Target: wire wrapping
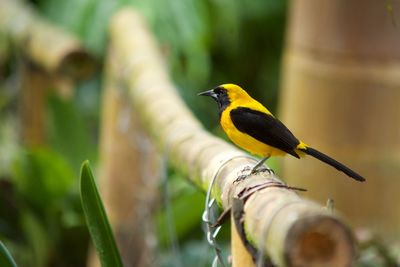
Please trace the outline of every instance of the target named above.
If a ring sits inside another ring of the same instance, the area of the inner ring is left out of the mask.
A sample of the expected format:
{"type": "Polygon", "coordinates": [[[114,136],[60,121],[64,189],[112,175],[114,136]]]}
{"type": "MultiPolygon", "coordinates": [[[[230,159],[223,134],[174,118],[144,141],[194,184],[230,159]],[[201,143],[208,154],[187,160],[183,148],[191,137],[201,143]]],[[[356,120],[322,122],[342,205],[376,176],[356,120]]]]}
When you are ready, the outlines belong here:
{"type": "Polygon", "coordinates": [[[216,203],[215,198],[211,198],[211,192],[220,171],[227,164],[233,160],[239,158],[248,158],[252,159],[254,158],[244,155],[238,155],[240,156],[235,156],[223,162],[215,173],[208,187],[205,202],[205,209],[202,216],[202,220],[206,225],[207,236],[207,240],[210,246],[214,248],[216,255],[213,261],[212,266],[217,266],[218,261],[223,267],[226,266],[222,258],[221,250],[218,246],[216,242],[216,238],[221,228],[221,225],[215,227],[210,215],[212,206],[216,203]]]}

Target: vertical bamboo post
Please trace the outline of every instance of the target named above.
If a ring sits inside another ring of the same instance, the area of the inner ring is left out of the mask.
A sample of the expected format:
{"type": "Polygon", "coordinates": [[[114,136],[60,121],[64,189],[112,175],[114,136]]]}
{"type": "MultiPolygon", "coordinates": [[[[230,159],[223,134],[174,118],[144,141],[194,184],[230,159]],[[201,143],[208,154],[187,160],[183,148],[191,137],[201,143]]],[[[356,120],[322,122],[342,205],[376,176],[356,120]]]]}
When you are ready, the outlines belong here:
{"type": "Polygon", "coordinates": [[[26,60],[22,60],[19,70],[21,73],[21,89],[19,97],[19,114],[21,127],[20,130],[21,139],[23,140],[24,144],[31,147],[41,145],[47,143],[46,124],[45,126],[46,118],[47,96],[53,89],[61,98],[69,99],[73,96],[74,90],[74,83],[71,78],[63,77],[62,76],[49,74],[39,67],[31,63],[26,60]]]}
{"type": "MultiPolygon", "coordinates": [[[[310,190],[307,195],[324,203],[327,198],[333,198],[337,208],[345,214],[354,226],[367,227],[389,239],[399,235],[400,213],[393,210],[399,210],[400,166],[400,108],[400,36],[399,27],[393,25],[391,16],[387,10],[384,2],[371,0],[361,1],[338,0],[334,1],[306,0],[291,1],[290,18],[284,62],[284,75],[281,102],[281,118],[302,141],[338,159],[363,175],[367,180],[363,185],[354,182],[335,170],[311,158],[300,160],[285,158],[283,169],[289,183],[303,186],[310,190]]],[[[395,15],[400,13],[400,2],[392,1],[395,15]]]]}
{"type": "MultiPolygon", "coordinates": [[[[151,251],[151,244],[154,239],[152,235],[151,217],[157,195],[157,190],[160,174],[160,159],[152,143],[144,132],[133,111],[125,91],[121,86],[115,64],[118,64],[113,56],[113,47],[110,47],[106,64],[105,83],[103,94],[100,152],[101,169],[100,174],[100,187],[105,205],[125,266],[151,266],[154,261],[151,251]]],[[[90,266],[100,266],[97,260],[92,257],[90,266]]]]}
{"type": "Polygon", "coordinates": [[[51,80],[50,76],[31,64],[23,64],[20,69],[22,73],[22,86],[20,94],[19,110],[21,122],[21,137],[25,144],[29,146],[36,146],[46,142],[45,123],[45,118],[46,96],[51,86],[51,80]]]}
{"type": "Polygon", "coordinates": [[[231,217],[231,251],[232,267],[240,267],[244,266],[249,267],[255,267],[255,264],[250,253],[248,252],[241,239],[237,229],[235,226],[235,222],[234,215],[232,212],[231,217]]]}

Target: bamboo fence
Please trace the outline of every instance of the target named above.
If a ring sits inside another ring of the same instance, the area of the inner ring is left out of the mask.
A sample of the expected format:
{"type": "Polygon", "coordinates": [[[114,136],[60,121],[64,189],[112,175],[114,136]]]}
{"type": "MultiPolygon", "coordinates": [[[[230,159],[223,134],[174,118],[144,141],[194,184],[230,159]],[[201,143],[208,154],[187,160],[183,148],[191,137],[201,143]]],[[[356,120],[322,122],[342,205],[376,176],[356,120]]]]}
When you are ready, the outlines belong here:
{"type": "MultiPolygon", "coordinates": [[[[133,11],[126,9],[119,12],[113,17],[110,27],[110,52],[117,70],[119,80],[128,91],[134,112],[140,119],[142,124],[163,153],[167,154],[171,163],[203,190],[207,190],[212,179],[216,176],[216,182],[212,194],[224,209],[230,208],[234,198],[241,198],[245,201],[241,220],[244,225],[246,239],[279,266],[351,266],[355,255],[354,241],[349,230],[338,217],[317,204],[303,199],[295,192],[286,187],[275,175],[264,173],[236,183],[234,181],[244,168],[253,165],[256,160],[238,149],[206,132],[185,105],[179,96],[171,81],[162,56],[146,24],[140,16],[133,11]]],[[[242,260],[248,252],[238,242],[239,238],[234,238],[232,260],[234,266],[243,266],[242,260]]]]}

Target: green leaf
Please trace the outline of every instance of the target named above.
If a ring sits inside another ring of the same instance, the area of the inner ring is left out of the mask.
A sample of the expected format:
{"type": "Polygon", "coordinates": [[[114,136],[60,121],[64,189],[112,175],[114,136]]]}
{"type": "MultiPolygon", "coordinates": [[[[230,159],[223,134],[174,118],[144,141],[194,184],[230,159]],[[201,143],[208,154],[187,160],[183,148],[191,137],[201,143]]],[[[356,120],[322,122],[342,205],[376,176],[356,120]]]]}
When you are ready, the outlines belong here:
{"type": "Polygon", "coordinates": [[[15,160],[13,168],[13,178],[16,186],[19,192],[35,209],[40,210],[48,211],[59,208],[62,202],[66,197],[67,193],[71,190],[74,182],[74,174],[70,166],[60,154],[48,148],[32,148],[26,150],[26,153],[21,153],[20,157],[15,160]]]}
{"type": "Polygon", "coordinates": [[[173,231],[177,239],[181,239],[187,235],[193,233],[194,229],[199,228],[200,221],[199,219],[202,215],[204,207],[204,201],[205,197],[203,192],[198,191],[192,192],[181,192],[179,197],[175,199],[170,203],[165,205],[170,205],[170,210],[164,208],[156,215],[157,229],[157,234],[158,240],[161,245],[167,245],[169,240],[175,237],[170,236],[171,232],[167,228],[173,223],[173,231]],[[172,212],[169,217],[168,212],[172,212]]]}
{"type": "Polygon", "coordinates": [[[64,155],[64,156],[73,169],[79,168],[78,167],[84,159],[93,159],[95,152],[93,149],[92,138],[89,133],[88,122],[85,121],[81,111],[81,114],[76,103],[70,100],[65,100],[55,94],[51,94],[48,99],[48,110],[47,125],[48,135],[50,143],[55,150],[64,155]]]}
{"type": "Polygon", "coordinates": [[[9,252],[3,243],[0,240],[0,266],[5,267],[17,267],[17,266],[14,260],[9,252]]]}
{"type": "Polygon", "coordinates": [[[41,267],[48,266],[52,244],[49,235],[50,230],[47,227],[49,226],[44,225],[34,214],[29,211],[24,211],[21,215],[21,222],[22,230],[26,239],[27,244],[32,255],[31,262],[32,266],[41,267]]]}
{"type": "Polygon", "coordinates": [[[102,267],[122,267],[122,261],[113,236],[111,228],[95,183],[94,178],[90,169],[89,162],[85,161],[82,165],[81,172],[80,188],[81,192],[81,201],[89,232],[100,260],[102,267]]]}

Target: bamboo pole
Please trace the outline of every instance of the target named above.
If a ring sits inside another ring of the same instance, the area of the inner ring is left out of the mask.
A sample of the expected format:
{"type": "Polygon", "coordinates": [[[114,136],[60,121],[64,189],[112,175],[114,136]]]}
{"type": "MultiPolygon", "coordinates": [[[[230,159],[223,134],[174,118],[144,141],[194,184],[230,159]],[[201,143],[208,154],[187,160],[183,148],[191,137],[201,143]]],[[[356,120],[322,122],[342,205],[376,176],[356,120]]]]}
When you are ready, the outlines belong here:
{"type": "Polygon", "coordinates": [[[232,267],[239,267],[243,266],[250,267],[255,267],[256,256],[253,256],[252,253],[254,251],[249,251],[246,245],[246,238],[242,223],[243,201],[235,199],[233,205],[231,213],[231,255],[232,267]],[[240,209],[238,211],[238,205],[240,209]]]}
{"type": "MultiPolygon", "coordinates": [[[[125,266],[151,266],[154,261],[151,244],[154,239],[151,226],[148,222],[152,220],[153,209],[157,198],[160,173],[160,159],[152,142],[148,138],[130,105],[126,91],[121,88],[117,78],[115,59],[113,55],[114,49],[110,46],[107,57],[103,97],[100,148],[100,188],[107,213],[115,234],[117,243],[125,266]]],[[[94,253],[88,266],[100,266],[94,253]]]]}
{"type": "Polygon", "coordinates": [[[352,236],[347,227],[334,215],[327,212],[315,203],[301,199],[294,191],[277,187],[262,187],[267,183],[283,184],[275,175],[259,174],[238,183],[232,183],[244,167],[255,164],[256,160],[239,150],[206,132],[186,107],[173,86],[157,46],[142,18],[131,10],[125,9],[115,15],[112,20],[110,30],[111,42],[119,68],[120,81],[124,83],[131,96],[130,100],[136,112],[152,138],[157,142],[159,148],[165,151],[174,166],[178,168],[203,190],[207,189],[211,179],[216,175],[217,178],[213,193],[224,209],[229,208],[233,197],[252,190],[257,191],[247,199],[244,208],[244,226],[247,238],[276,264],[280,266],[351,266],[355,252],[352,236]],[[264,189],[256,190],[257,186],[264,189]]]}
{"type": "MultiPolygon", "coordinates": [[[[292,159],[284,159],[283,173],[290,183],[300,184],[308,189],[312,198],[324,203],[327,198],[333,198],[337,207],[350,221],[353,226],[368,228],[388,240],[392,240],[399,235],[400,213],[393,210],[399,210],[400,196],[397,191],[400,186],[399,172],[400,160],[400,111],[398,107],[400,100],[400,40],[399,27],[394,25],[390,14],[386,9],[384,2],[371,0],[363,1],[345,1],[293,0],[291,6],[290,19],[285,56],[281,111],[282,119],[300,139],[341,161],[363,175],[368,181],[361,186],[353,182],[335,170],[313,159],[299,161],[292,159]]],[[[395,24],[399,22],[400,5],[399,1],[392,1],[395,24]]]]}
{"type": "Polygon", "coordinates": [[[51,83],[51,79],[48,74],[45,73],[39,69],[28,64],[23,64],[20,69],[22,76],[22,88],[19,100],[19,113],[21,121],[21,137],[25,144],[29,146],[36,146],[46,142],[47,138],[45,131],[45,117],[46,95],[50,91],[51,83]]]}
{"type": "Polygon", "coordinates": [[[233,227],[234,223],[232,219],[231,222],[231,243],[232,263],[232,267],[240,267],[244,266],[249,267],[254,267],[256,266],[251,256],[244,245],[235,227],[233,227]]]}
{"type": "Polygon", "coordinates": [[[94,68],[94,60],[87,52],[76,38],[39,17],[31,6],[23,1],[19,0],[0,0],[0,31],[3,31],[24,54],[37,65],[49,73],[65,75],[75,79],[82,79],[92,75],[94,68]]]}
{"type": "Polygon", "coordinates": [[[46,21],[37,14],[30,5],[20,0],[0,0],[0,32],[4,33],[21,52],[22,58],[19,62],[21,65],[20,71],[22,80],[20,98],[21,136],[27,146],[35,146],[45,143],[47,138],[45,128],[46,99],[47,95],[50,91],[55,89],[60,96],[67,98],[72,96],[74,82],[79,79],[88,78],[93,72],[95,67],[94,60],[82,46],[76,38],[46,21]]]}

